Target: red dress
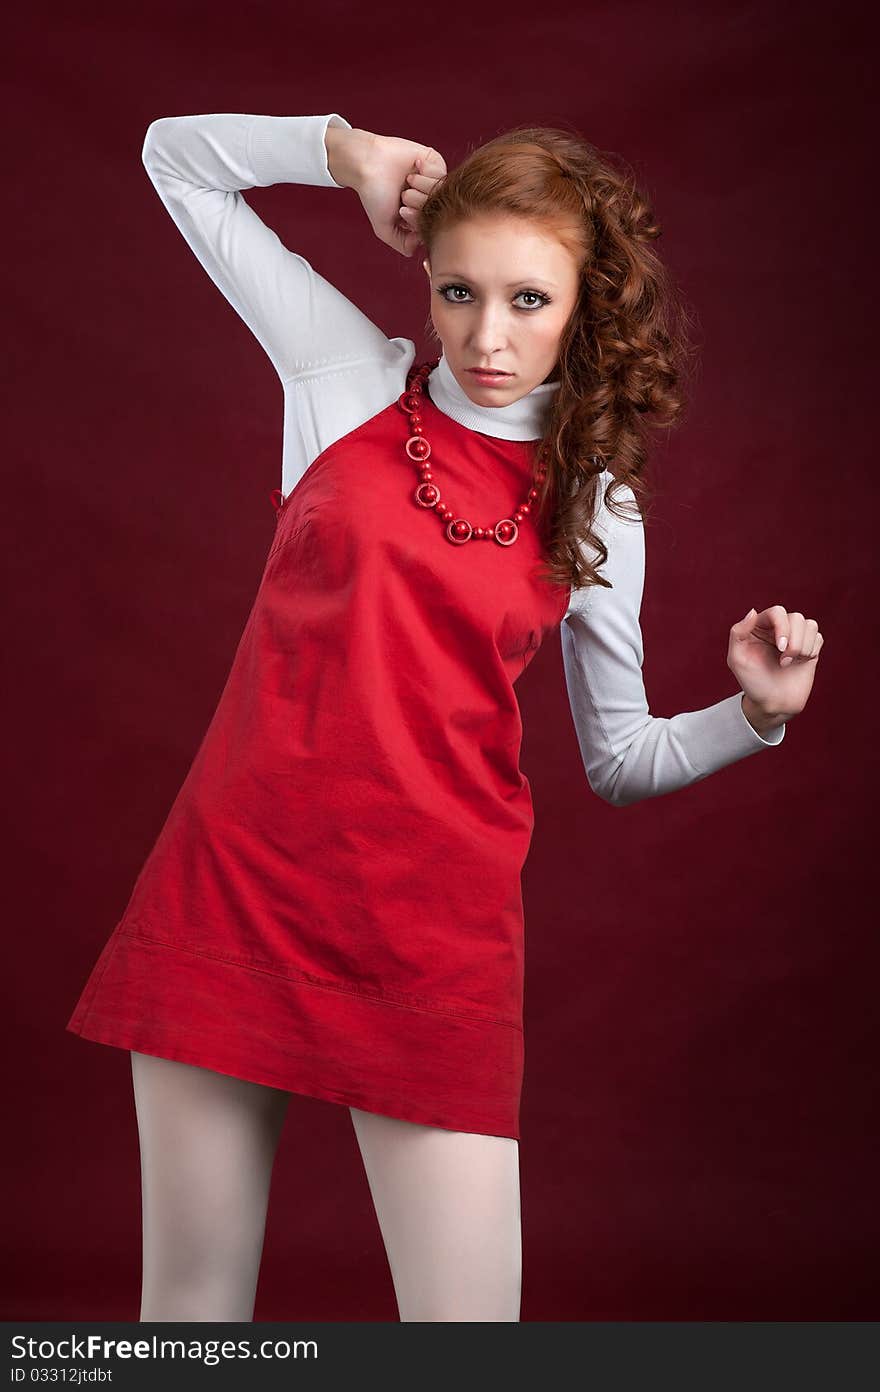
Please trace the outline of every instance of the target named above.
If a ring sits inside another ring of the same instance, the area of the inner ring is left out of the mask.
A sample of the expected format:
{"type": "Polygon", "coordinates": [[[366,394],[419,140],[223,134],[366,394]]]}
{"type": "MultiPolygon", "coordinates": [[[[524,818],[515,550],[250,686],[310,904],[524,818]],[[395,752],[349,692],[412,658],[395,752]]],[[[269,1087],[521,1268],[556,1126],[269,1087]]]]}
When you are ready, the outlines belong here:
{"type": "MultiPolygon", "coordinates": [[[[320,453],[281,506],[261,582],[213,718],[123,913],[84,987],[66,1028],[90,1039],[410,1121],[518,1139],[523,1059],[523,915],[520,876],[534,829],[530,785],[519,766],[522,727],[514,683],[567,608],[571,590],[536,576],[544,554],[534,520],[525,519],[512,546],[482,540],[452,545],[438,516],[413,502],[419,472],[404,450],[409,420],[397,400],[320,453]]],[[[439,490],[475,525],[511,515],[530,488],[538,442],[501,440],[458,424],[434,406],[425,390],[422,416],[439,490]]]]}

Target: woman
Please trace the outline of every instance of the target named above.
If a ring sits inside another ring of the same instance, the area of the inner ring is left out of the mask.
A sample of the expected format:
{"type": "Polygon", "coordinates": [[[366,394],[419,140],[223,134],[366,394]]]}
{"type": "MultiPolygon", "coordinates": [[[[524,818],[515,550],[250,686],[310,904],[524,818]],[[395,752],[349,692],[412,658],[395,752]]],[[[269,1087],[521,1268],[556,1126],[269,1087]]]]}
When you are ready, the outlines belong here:
{"type": "Polygon", "coordinates": [[[559,627],[572,714],[590,786],[615,807],[675,790],[783,739],[786,721],[805,707],[822,641],[814,620],[775,604],[731,626],[727,662],[741,689],[706,709],[653,718],[644,695],[639,615],[644,569],[642,514],[645,419],[673,420],[685,338],[672,329],[674,297],[649,243],[658,233],[639,191],[584,142],[561,131],[526,128],[491,141],[450,174],[439,154],[415,142],[368,133],[331,116],[198,115],[156,120],[147,131],[143,161],[163,203],[200,262],[264,347],[285,389],[282,489],[273,491],[277,525],[258,592],[212,722],[121,919],[88,980],[67,1027],[88,1038],[130,1050],[142,1157],[144,1261],[141,1319],[252,1319],[273,1158],[290,1091],[349,1106],[404,1320],[518,1320],[521,1272],[518,1151],[523,1048],[521,871],[533,829],[529,783],[519,769],[521,723],[513,685],[547,634],[559,627]],[[412,340],[388,337],[257,217],[240,190],[282,182],[355,189],[378,238],[408,258],[422,242],[440,360],[417,364],[412,340]]]}

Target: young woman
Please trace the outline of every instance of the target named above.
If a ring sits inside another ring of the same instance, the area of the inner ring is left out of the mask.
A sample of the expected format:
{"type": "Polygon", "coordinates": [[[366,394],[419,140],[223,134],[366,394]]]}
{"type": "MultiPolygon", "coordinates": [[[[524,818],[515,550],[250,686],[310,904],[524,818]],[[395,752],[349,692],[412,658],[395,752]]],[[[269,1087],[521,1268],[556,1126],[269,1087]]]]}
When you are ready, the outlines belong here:
{"type": "Polygon", "coordinates": [[[521,725],[514,684],[547,634],[559,628],[573,720],[590,787],[615,807],[676,790],[783,740],[786,721],[805,707],[823,639],[814,620],[775,604],[729,628],[728,664],[739,688],[706,709],[652,717],[644,692],[639,617],[644,572],[643,475],[646,421],[674,420],[686,339],[674,327],[674,296],[649,242],[659,234],[640,192],[585,142],[563,131],[525,127],[488,142],[450,173],[436,150],[357,129],[336,113],[323,116],[197,115],[157,120],[149,127],[142,157],[156,191],[196,257],[263,346],[285,389],[282,488],[273,492],[277,523],[259,589],[217,708],[187,777],[67,1026],[83,1037],[130,1050],[142,1161],[144,1262],[141,1320],[252,1319],[274,1153],[291,1091],[348,1105],[380,1222],[402,1320],[518,1320],[520,1299],[519,1104],[523,1061],[521,872],[533,830],[530,784],[519,768],[521,725]],[[417,364],[412,340],[388,337],[255,215],[241,191],[282,182],[355,189],[377,237],[408,258],[421,242],[440,359],[417,364]]]}

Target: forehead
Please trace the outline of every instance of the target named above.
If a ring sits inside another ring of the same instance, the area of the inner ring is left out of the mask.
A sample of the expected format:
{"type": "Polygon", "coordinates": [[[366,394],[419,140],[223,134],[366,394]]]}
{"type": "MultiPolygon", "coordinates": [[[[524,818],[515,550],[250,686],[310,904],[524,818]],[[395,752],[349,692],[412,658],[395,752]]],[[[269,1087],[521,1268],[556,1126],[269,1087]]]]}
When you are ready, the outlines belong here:
{"type": "Polygon", "coordinates": [[[572,259],[570,253],[550,228],[531,220],[506,216],[488,216],[455,223],[437,234],[430,255],[431,273],[509,288],[525,275],[542,277],[549,283],[572,276],[572,259]]]}

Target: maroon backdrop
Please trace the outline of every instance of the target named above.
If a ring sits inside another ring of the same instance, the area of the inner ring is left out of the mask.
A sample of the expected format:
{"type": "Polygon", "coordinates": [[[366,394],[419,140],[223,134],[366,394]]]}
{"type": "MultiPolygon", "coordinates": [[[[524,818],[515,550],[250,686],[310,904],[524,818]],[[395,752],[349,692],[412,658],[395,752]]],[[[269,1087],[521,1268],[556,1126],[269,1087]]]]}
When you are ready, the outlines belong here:
{"type": "MultiPolygon", "coordinates": [[[[520,684],[537,826],[527,870],[526,1080],[523,1105],[524,1320],[806,1320],[878,1318],[872,1271],[877,1243],[876,936],[873,915],[874,641],[875,460],[869,425],[876,351],[868,310],[877,266],[869,204],[868,30],[857,9],[750,4],[564,3],[536,16],[450,4],[414,12],[411,6],[168,4],[44,7],[19,18],[7,67],[5,304],[10,367],[3,519],[8,600],[5,1054],[8,1066],[3,1319],[137,1319],[140,1245],[139,1156],[127,1053],[72,1037],[63,1028],[85,978],[120,913],[214,709],[261,572],[275,521],[266,495],[280,480],[282,391],[268,359],[199,266],[156,197],[139,160],[147,124],[161,115],[230,110],[284,114],[340,112],[354,125],[436,144],[451,165],[473,144],[518,121],[566,122],[637,169],[665,230],[659,247],[698,314],[702,364],[688,421],[659,448],[662,491],[648,534],[644,677],[654,715],[709,705],[737,688],[725,662],[728,628],[749,610],[778,602],[818,619],[826,640],[811,701],[783,743],[674,795],[615,810],[589,792],[568,711],[558,640],[546,645],[520,684]]],[[[393,1290],[350,1119],[344,1107],[294,1096],[276,1165],[256,1319],[395,1320],[393,1290]]],[[[375,240],[355,194],[283,186],[247,195],[261,215],[383,328],[428,348],[424,273],[375,240]]]]}

